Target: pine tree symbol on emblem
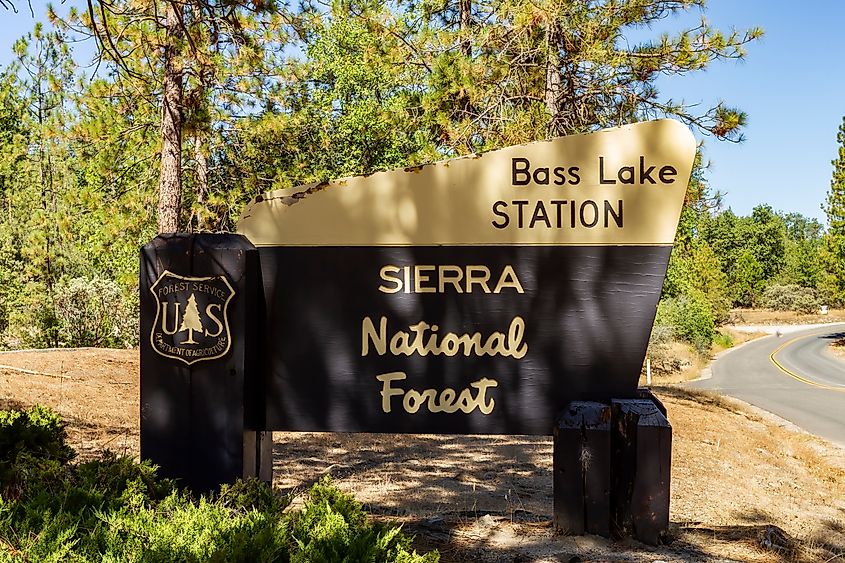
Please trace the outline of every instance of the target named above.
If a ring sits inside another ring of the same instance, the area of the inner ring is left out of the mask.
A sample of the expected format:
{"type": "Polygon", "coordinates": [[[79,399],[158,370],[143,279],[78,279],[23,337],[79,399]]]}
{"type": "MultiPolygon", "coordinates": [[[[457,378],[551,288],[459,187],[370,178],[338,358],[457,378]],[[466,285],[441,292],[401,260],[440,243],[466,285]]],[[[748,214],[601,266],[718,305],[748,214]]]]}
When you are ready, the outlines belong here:
{"type": "Polygon", "coordinates": [[[189,298],[179,331],[180,332],[188,331],[188,339],[182,342],[182,344],[192,344],[196,345],[197,343],[193,338],[193,334],[194,330],[202,332],[204,328],[201,321],[199,311],[196,302],[196,298],[194,293],[192,293],[189,298]]]}

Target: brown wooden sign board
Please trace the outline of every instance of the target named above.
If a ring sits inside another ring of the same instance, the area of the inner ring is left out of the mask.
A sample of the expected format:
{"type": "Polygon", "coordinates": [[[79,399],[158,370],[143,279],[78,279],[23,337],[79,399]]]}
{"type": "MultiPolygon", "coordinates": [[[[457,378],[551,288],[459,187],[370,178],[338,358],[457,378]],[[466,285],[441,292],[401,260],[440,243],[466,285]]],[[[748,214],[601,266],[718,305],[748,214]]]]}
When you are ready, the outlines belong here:
{"type": "Polygon", "coordinates": [[[258,247],[267,310],[264,334],[266,426],[267,430],[551,434],[559,411],[570,402],[636,398],[636,387],[694,157],[696,143],[686,127],[667,119],[582,135],[561,138],[404,170],[397,170],[273,192],[258,198],[244,213],[237,230],[258,247]]]}

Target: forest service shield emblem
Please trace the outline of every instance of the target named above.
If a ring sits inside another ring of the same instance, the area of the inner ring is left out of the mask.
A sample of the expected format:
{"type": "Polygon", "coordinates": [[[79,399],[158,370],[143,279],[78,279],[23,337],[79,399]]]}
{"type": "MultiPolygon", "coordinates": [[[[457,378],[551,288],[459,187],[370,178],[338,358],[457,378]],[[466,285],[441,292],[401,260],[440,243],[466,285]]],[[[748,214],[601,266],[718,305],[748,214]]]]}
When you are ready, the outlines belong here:
{"type": "Polygon", "coordinates": [[[228,305],[236,293],[225,276],[201,277],[188,277],[178,275],[166,270],[150,288],[157,305],[156,317],[150,336],[152,347],[159,355],[183,361],[189,365],[200,361],[217,359],[225,355],[230,349],[231,341],[228,319],[228,305]]]}

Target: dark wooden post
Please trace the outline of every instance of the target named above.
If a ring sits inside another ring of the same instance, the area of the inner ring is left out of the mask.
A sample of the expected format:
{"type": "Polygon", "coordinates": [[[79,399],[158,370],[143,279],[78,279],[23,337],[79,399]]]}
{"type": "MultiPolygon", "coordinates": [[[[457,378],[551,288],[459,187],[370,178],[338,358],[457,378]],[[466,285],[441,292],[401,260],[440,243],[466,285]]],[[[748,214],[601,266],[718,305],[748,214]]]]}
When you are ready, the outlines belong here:
{"type": "Polygon", "coordinates": [[[611,436],[610,430],[611,410],[608,404],[575,401],[561,415],[554,429],[553,474],[554,498],[554,527],[561,533],[575,535],[589,533],[610,537],[611,436]]]}
{"type": "Polygon", "coordinates": [[[265,433],[259,351],[263,318],[263,296],[257,250],[245,237],[227,234],[174,234],[159,236],[142,248],[140,282],[141,304],[141,457],[159,465],[161,475],[180,479],[183,484],[198,492],[211,490],[244,476],[256,476],[267,480],[271,479],[270,449],[272,445],[269,433],[265,433]]]}
{"type": "Polygon", "coordinates": [[[662,541],[668,529],[671,456],[671,430],[663,404],[649,392],[641,391],[639,399],[614,399],[610,404],[574,401],[562,412],[554,428],[553,473],[554,499],[554,525],[557,532],[572,535],[589,533],[610,537],[632,537],[645,543],[656,545],[662,541]]]}
{"type": "Polygon", "coordinates": [[[617,400],[612,401],[613,430],[613,462],[614,470],[611,500],[613,515],[613,534],[620,537],[631,536],[645,543],[654,545],[660,543],[668,530],[669,518],[671,456],[671,427],[658,401],[647,399],[617,400]]]}

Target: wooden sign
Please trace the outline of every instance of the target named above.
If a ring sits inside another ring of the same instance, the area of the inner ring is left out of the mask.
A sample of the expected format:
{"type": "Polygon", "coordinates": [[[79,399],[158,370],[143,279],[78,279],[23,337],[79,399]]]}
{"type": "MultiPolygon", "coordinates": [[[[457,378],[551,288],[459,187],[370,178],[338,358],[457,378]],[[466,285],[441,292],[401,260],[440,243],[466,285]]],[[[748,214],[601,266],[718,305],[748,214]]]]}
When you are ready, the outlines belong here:
{"type": "Polygon", "coordinates": [[[265,338],[267,430],[551,434],[558,412],[572,400],[633,399],[695,154],[695,141],[686,127],[672,120],[663,120],[530,144],[434,164],[282,190],[255,199],[237,227],[259,250],[267,310],[265,338]]]}

